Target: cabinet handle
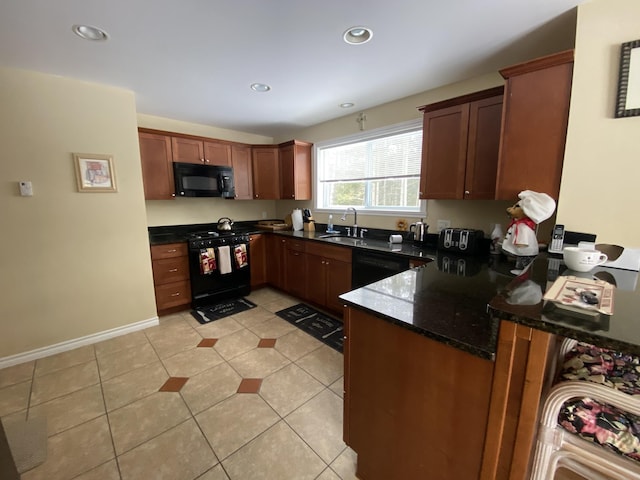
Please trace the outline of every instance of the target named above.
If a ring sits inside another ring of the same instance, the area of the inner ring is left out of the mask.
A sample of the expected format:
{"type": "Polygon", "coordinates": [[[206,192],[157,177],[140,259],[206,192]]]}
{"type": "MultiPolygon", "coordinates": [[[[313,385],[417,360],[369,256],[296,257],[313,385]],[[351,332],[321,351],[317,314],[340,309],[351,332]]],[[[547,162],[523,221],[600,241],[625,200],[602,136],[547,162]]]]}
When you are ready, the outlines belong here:
{"type": "Polygon", "coordinates": [[[327,267],[329,265],[329,261],[326,261],[325,265],[326,263],[327,267]]]}
{"type": "Polygon", "coordinates": [[[178,292],[176,293],[171,294],[172,297],[180,296],[180,293],[178,292]]]}
{"type": "Polygon", "coordinates": [[[295,198],[295,194],[293,194],[292,193],[291,198],[295,198]]]}
{"type": "Polygon", "coordinates": [[[174,253],[178,250],[176,249],[170,249],[172,250],[167,250],[166,254],[167,253],[174,253]]]}
{"type": "Polygon", "coordinates": [[[178,268],[173,268],[175,269],[169,269],[169,272],[177,272],[178,270],[178,268]]]}
{"type": "Polygon", "coordinates": [[[260,196],[257,194],[255,194],[255,198],[258,198],[260,196]]]}
{"type": "Polygon", "coordinates": [[[470,193],[470,191],[466,190],[465,191],[465,195],[469,195],[470,193]]]}

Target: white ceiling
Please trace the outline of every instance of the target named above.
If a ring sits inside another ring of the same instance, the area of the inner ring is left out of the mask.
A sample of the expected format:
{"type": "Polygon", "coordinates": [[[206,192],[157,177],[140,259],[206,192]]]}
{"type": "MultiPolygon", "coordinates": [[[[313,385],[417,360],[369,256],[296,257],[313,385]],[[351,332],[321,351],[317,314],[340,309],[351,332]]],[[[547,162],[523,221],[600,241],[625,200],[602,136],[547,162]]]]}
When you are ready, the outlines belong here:
{"type": "Polygon", "coordinates": [[[584,0],[0,0],[0,66],[32,70],[126,88],[135,92],[138,112],[272,137],[470,77],[488,73],[508,65],[572,47],[575,33],[573,8],[584,0]],[[107,42],[88,42],[71,33],[72,24],[90,24],[104,29],[111,36],[107,42]],[[374,31],[372,41],[362,45],[347,45],[341,38],[347,28],[359,25],[370,27],[374,31]],[[272,86],[272,92],[256,93],[248,87],[256,81],[272,86]],[[345,111],[337,106],[344,102],[355,102],[355,108],[345,111]]]}

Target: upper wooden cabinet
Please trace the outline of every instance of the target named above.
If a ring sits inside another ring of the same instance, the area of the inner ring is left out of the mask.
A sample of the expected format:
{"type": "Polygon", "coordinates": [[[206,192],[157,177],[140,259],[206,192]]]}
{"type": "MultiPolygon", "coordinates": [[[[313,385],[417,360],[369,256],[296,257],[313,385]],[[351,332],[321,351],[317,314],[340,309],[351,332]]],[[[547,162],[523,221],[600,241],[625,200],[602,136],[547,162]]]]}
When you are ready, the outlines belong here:
{"type": "Polygon", "coordinates": [[[502,112],[502,86],[418,108],[424,113],[423,122],[423,139],[420,199],[493,199],[495,194],[496,176],[498,161],[502,112]]]}
{"type": "Polygon", "coordinates": [[[156,200],[173,199],[175,190],[173,176],[171,139],[164,135],[141,132],[139,132],[139,139],[145,199],[150,200],[156,200]]]}
{"type": "Polygon", "coordinates": [[[253,199],[253,179],[252,168],[251,147],[246,145],[231,145],[231,162],[234,172],[235,194],[235,199],[253,199]]]}
{"type": "Polygon", "coordinates": [[[231,144],[214,141],[204,141],[199,139],[179,137],[172,137],[172,158],[174,162],[193,163],[200,163],[214,165],[231,166],[231,144]]]}
{"type": "Polygon", "coordinates": [[[261,200],[264,199],[280,199],[280,178],[279,151],[277,146],[253,146],[252,151],[253,181],[253,198],[261,200]]]}
{"type": "Polygon", "coordinates": [[[495,199],[504,200],[515,200],[521,190],[532,190],[546,193],[558,200],[568,120],[573,68],[573,49],[503,69],[499,71],[506,80],[505,101],[495,199]]]}
{"type": "Polygon", "coordinates": [[[312,144],[295,140],[279,145],[280,171],[280,199],[311,200],[311,148],[312,144]]]}

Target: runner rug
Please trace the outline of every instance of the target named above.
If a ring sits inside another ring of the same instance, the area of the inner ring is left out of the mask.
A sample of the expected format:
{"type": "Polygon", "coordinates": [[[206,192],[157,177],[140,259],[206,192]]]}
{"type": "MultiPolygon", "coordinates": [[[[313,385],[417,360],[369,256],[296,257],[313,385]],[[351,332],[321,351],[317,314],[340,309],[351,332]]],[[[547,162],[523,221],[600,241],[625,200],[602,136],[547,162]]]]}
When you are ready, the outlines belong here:
{"type": "Polygon", "coordinates": [[[305,304],[299,304],[276,312],[276,315],[294,325],[339,352],[343,352],[343,322],[317,310],[305,304]]]}
{"type": "Polygon", "coordinates": [[[256,304],[244,298],[239,298],[204,307],[200,307],[191,311],[192,316],[200,323],[204,324],[257,307],[256,304]]]}

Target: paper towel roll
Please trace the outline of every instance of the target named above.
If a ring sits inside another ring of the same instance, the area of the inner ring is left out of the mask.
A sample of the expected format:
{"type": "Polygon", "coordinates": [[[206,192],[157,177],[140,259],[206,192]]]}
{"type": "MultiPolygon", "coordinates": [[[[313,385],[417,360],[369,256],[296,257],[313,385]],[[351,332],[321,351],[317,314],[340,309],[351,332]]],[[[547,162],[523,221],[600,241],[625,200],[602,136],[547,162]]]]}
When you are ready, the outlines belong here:
{"type": "Polygon", "coordinates": [[[391,244],[398,243],[402,243],[402,235],[390,235],[389,239],[389,243],[393,243],[391,244]]]}
{"type": "Polygon", "coordinates": [[[303,219],[302,210],[300,209],[294,209],[292,213],[292,218],[293,230],[295,231],[299,231],[303,230],[303,219]]]}

